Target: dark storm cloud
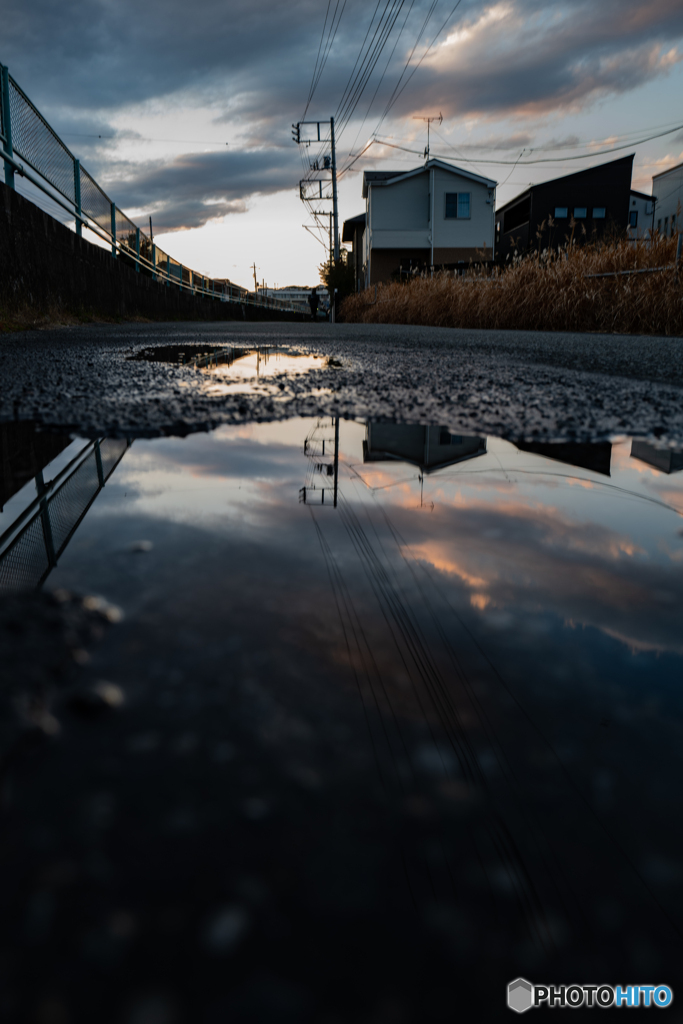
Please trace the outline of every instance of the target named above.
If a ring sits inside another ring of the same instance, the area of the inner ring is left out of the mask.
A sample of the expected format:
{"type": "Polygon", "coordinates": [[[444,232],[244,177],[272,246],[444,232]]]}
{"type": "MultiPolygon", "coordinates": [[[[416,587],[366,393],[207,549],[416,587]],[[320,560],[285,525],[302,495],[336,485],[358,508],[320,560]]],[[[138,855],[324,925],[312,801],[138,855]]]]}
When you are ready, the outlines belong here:
{"type": "MultiPolygon", "coordinates": [[[[601,4],[578,0],[549,5],[535,0],[513,0],[481,8],[478,16],[473,10],[460,26],[464,34],[459,44],[441,47],[426,60],[420,72],[420,87],[431,106],[453,116],[477,113],[548,113],[556,109],[581,107],[600,96],[627,92],[667,72],[678,57],[672,50],[683,37],[683,7],[678,0],[655,0],[646,6],[638,0],[602,0],[601,4]]],[[[404,111],[415,108],[414,97],[405,100],[404,111]]]]}
{"type": "Polygon", "coordinates": [[[154,224],[157,232],[197,227],[209,220],[231,213],[243,212],[246,208],[245,197],[256,194],[271,194],[296,185],[301,174],[301,163],[295,146],[286,149],[250,150],[181,155],[171,162],[163,161],[140,164],[121,165],[119,169],[120,179],[108,182],[108,192],[122,209],[140,208],[154,210],[154,224]]]}
{"type": "MultiPolygon", "coordinates": [[[[129,0],[92,0],[86,6],[76,0],[5,0],[1,58],[38,102],[100,109],[199,89],[230,118],[231,112],[261,119],[284,116],[289,120],[303,109],[320,40],[324,8],[310,0],[292,0],[287,4],[266,0],[254,5],[243,0],[204,0],[190,5],[183,0],[151,0],[144,4],[129,0]]],[[[425,61],[402,97],[402,110],[412,110],[425,102],[442,104],[461,113],[539,104],[546,107],[587,98],[598,90],[625,90],[661,72],[651,55],[653,45],[672,45],[683,36],[683,7],[678,0],[601,0],[600,4],[587,0],[503,0],[498,4],[464,0],[448,30],[463,28],[474,30],[449,67],[447,48],[440,49],[441,62],[425,61]]],[[[357,0],[348,0],[319,88],[319,108],[334,111],[370,20],[371,8],[357,0]]],[[[394,83],[425,15],[426,0],[415,4],[378,97],[378,110],[394,83]]],[[[431,39],[449,11],[445,4],[430,20],[424,39],[431,39]]],[[[384,54],[374,75],[376,81],[385,64],[384,54]]]]}
{"type": "MultiPolygon", "coordinates": [[[[296,187],[300,169],[297,152],[289,137],[289,124],[302,115],[320,42],[325,6],[310,0],[262,0],[257,5],[243,0],[163,0],[92,0],[86,5],[75,0],[4,0],[0,58],[78,155],[83,151],[90,170],[106,172],[106,186],[127,206],[153,206],[167,227],[197,226],[212,216],[244,208],[248,196],[296,187]],[[162,110],[200,108],[219,125],[230,125],[231,152],[180,157],[171,163],[113,168],[104,158],[115,140],[91,136],[118,135],[108,126],[129,104],[142,102],[158,103],[162,110]]],[[[448,30],[461,32],[452,45],[436,47],[418,70],[388,118],[441,109],[446,117],[548,114],[556,110],[584,106],[604,95],[625,92],[666,73],[677,58],[674,48],[683,37],[683,6],[679,0],[560,0],[464,0],[448,30]]],[[[335,113],[374,10],[360,0],[349,0],[308,116],[325,117],[335,113]]],[[[403,67],[429,5],[427,0],[416,0],[363,130],[363,140],[372,132],[403,67]]],[[[531,133],[519,131],[490,141],[491,149],[520,148],[533,143],[531,133]]],[[[362,118],[393,46],[394,34],[354,115],[362,118]]],[[[430,42],[452,5],[440,2],[423,37],[430,42]]],[[[358,123],[350,125],[339,145],[342,158],[353,144],[358,123]]]]}

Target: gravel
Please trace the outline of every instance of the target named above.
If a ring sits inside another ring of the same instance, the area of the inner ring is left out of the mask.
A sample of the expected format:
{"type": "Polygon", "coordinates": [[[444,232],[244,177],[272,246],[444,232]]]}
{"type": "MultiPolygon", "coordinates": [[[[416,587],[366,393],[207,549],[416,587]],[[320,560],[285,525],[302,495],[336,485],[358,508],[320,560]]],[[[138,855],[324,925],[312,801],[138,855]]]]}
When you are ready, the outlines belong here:
{"type": "Polygon", "coordinates": [[[31,419],[48,427],[68,427],[85,435],[157,436],[207,430],[224,423],[273,420],[302,415],[330,415],[441,424],[457,432],[490,433],[513,439],[596,441],[625,433],[672,444],[683,442],[683,338],[496,331],[476,331],[382,325],[278,324],[134,324],[9,333],[0,336],[0,420],[31,419]],[[326,355],[341,363],[297,377],[274,378],[266,394],[208,395],[195,369],[129,358],[149,347],[178,344],[186,349],[207,344],[216,346],[285,345],[326,355]]]}

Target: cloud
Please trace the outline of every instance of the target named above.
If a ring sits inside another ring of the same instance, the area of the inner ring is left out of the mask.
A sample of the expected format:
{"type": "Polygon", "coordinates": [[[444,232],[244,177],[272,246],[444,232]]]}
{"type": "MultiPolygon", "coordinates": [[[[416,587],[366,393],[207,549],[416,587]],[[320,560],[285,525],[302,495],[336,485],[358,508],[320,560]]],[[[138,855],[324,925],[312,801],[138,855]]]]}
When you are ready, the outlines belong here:
{"type": "MultiPolygon", "coordinates": [[[[208,220],[245,209],[250,196],[294,188],[300,176],[299,156],[289,137],[289,124],[303,112],[320,46],[323,10],[314,0],[262,0],[256,7],[245,0],[149,0],[144,5],[132,0],[91,0],[86,9],[75,0],[4,0],[1,59],[51,122],[123,208],[153,209],[160,231],[199,226],[208,220]],[[172,111],[202,111],[202,122],[229,126],[230,152],[183,155],[169,162],[112,163],[111,151],[132,132],[112,128],[145,113],[146,122],[172,111]]],[[[463,0],[453,23],[426,58],[392,111],[389,120],[441,109],[446,117],[547,116],[554,111],[581,108],[607,95],[627,92],[669,72],[682,57],[676,44],[683,39],[683,7],[679,0],[653,0],[645,7],[640,0],[501,0],[463,0]]],[[[353,74],[372,11],[360,0],[348,0],[308,115],[315,118],[333,115],[353,74]]],[[[415,0],[399,40],[396,27],[350,123],[339,152],[347,153],[377,85],[377,97],[363,132],[370,134],[397,82],[429,8],[429,0],[415,0]]],[[[460,144],[459,149],[518,150],[533,144],[533,131],[519,131],[460,144]]],[[[432,14],[423,39],[431,42],[444,15],[432,14]]],[[[412,67],[425,53],[417,47],[412,67]]]]}
{"type": "Polygon", "coordinates": [[[426,58],[421,73],[421,89],[434,107],[455,115],[512,113],[538,115],[561,109],[578,109],[605,95],[627,92],[669,71],[682,57],[673,44],[683,37],[683,8],[670,0],[653,0],[644,18],[642,4],[633,0],[608,0],[598,5],[579,0],[549,6],[532,0],[516,0],[510,3],[490,5],[426,58]]]}
{"type": "Polygon", "coordinates": [[[120,164],[104,186],[123,210],[143,209],[152,211],[156,233],[198,227],[210,220],[247,210],[247,197],[258,194],[267,195],[295,187],[300,177],[301,166],[296,148],[292,146],[285,149],[275,148],[256,150],[223,151],[179,156],[172,161],[155,161],[142,164],[120,164]]]}

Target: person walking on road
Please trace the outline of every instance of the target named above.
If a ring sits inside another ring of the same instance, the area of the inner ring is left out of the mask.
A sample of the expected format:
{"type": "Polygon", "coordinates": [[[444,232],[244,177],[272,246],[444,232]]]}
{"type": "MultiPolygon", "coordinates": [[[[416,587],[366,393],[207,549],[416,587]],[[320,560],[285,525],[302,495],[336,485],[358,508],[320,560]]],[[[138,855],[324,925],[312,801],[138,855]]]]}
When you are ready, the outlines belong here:
{"type": "Polygon", "coordinates": [[[319,305],[319,298],[317,293],[316,286],[314,286],[308,298],[308,302],[311,310],[311,318],[314,322],[317,317],[317,313],[319,305]]]}

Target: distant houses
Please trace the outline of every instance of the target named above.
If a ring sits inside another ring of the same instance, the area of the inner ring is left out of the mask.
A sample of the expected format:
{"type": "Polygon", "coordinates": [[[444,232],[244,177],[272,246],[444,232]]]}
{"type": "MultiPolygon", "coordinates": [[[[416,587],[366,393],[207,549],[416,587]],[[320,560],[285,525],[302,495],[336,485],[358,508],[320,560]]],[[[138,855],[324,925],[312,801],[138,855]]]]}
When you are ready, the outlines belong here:
{"type": "Polygon", "coordinates": [[[496,211],[496,254],[502,262],[516,252],[523,253],[532,249],[542,249],[563,244],[569,236],[580,242],[586,239],[598,239],[623,233],[624,228],[628,228],[634,236],[641,237],[645,227],[650,228],[652,220],[652,197],[632,190],[631,185],[634,155],[632,155],[532,186],[496,211]]]}
{"type": "Polygon", "coordinates": [[[428,269],[455,268],[493,260],[500,265],[516,254],[562,245],[571,237],[578,245],[585,241],[625,236],[634,240],[646,238],[656,231],[667,236],[683,229],[680,210],[683,203],[683,163],[653,178],[653,195],[632,189],[633,154],[530,187],[495,210],[496,182],[434,158],[411,171],[364,171],[362,193],[366,203],[366,211],[344,222],[342,241],[351,245],[358,291],[383,281],[403,279],[428,269]]]}

